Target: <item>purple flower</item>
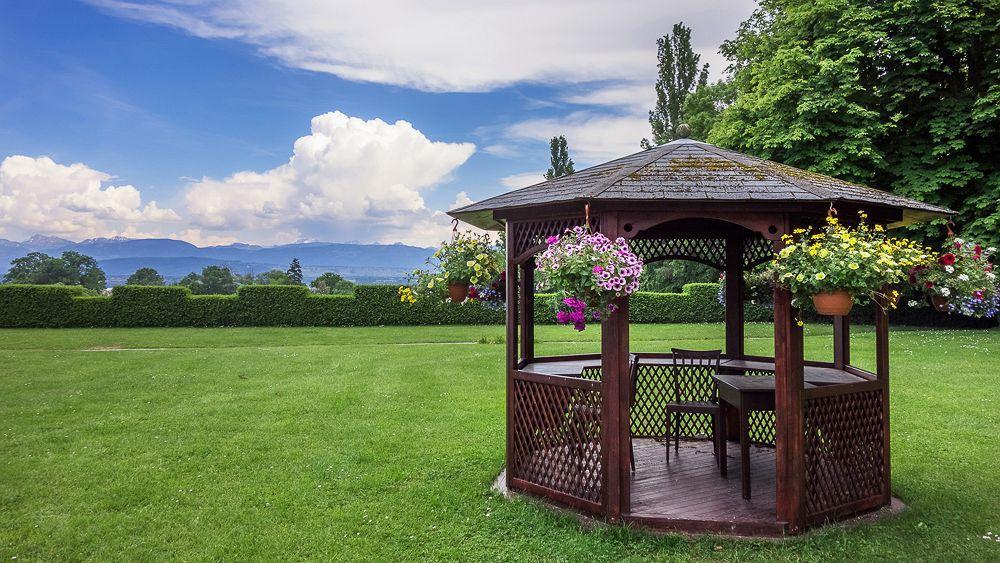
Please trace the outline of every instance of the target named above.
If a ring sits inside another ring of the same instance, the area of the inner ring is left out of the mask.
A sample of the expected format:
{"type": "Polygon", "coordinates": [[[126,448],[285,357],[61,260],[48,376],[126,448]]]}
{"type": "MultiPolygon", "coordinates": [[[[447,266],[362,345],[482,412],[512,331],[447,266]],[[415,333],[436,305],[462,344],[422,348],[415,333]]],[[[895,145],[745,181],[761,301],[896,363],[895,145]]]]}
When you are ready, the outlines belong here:
{"type": "Polygon", "coordinates": [[[593,268],[592,272],[599,275],[600,274],[604,271],[603,267],[599,265],[595,265],[593,268]]]}
{"type": "Polygon", "coordinates": [[[559,237],[554,235],[550,236],[546,239],[546,243],[549,245],[553,245],[559,242],[559,237]]]}

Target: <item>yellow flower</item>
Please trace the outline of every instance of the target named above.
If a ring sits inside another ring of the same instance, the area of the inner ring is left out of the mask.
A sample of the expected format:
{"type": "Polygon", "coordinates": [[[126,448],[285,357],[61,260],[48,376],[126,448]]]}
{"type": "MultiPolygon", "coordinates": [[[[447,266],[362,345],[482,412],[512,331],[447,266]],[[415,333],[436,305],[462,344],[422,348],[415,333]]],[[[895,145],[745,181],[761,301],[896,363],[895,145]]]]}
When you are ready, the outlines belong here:
{"type": "Polygon", "coordinates": [[[804,324],[802,320],[797,320],[796,322],[797,326],[802,327],[804,324]]]}
{"type": "Polygon", "coordinates": [[[815,278],[820,281],[824,280],[827,276],[825,273],[821,272],[815,274],[815,278]]]}
{"type": "Polygon", "coordinates": [[[477,263],[473,260],[470,260],[466,262],[468,267],[472,267],[477,263]]]}
{"type": "Polygon", "coordinates": [[[829,250],[825,249],[821,249],[819,252],[819,257],[822,258],[826,258],[831,254],[829,250]]]}
{"type": "Polygon", "coordinates": [[[859,264],[858,264],[855,262],[850,262],[848,266],[851,270],[855,270],[859,269],[859,264]]]}
{"type": "Polygon", "coordinates": [[[803,273],[802,275],[801,273],[796,276],[796,281],[800,282],[804,281],[805,277],[803,273]]]}

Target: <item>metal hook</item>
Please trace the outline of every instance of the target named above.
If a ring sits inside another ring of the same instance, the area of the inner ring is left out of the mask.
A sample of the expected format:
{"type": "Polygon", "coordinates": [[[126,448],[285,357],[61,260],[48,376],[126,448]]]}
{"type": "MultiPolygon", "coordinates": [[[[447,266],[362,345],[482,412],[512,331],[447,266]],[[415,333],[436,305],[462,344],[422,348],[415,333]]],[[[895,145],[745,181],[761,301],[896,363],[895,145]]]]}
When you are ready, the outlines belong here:
{"type": "Polygon", "coordinates": [[[954,231],[953,231],[952,227],[956,226],[954,222],[951,220],[946,221],[947,235],[949,237],[954,237],[955,235],[954,231]]]}
{"type": "Polygon", "coordinates": [[[830,206],[828,210],[827,217],[833,217],[837,216],[838,213],[834,206],[833,202],[830,202],[830,206]]]}
{"type": "Polygon", "coordinates": [[[590,203],[586,201],[585,206],[585,226],[588,231],[590,230],[590,203]]]}
{"type": "Polygon", "coordinates": [[[451,240],[454,241],[457,239],[458,235],[458,227],[459,221],[457,218],[453,218],[452,223],[452,235],[451,240]]]}

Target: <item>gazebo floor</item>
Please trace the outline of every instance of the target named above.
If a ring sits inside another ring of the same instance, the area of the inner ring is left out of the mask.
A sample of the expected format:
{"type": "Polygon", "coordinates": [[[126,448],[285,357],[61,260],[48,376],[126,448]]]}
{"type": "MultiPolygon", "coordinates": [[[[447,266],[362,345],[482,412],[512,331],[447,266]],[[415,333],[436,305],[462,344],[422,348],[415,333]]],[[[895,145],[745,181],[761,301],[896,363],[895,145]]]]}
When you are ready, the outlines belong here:
{"type": "Polygon", "coordinates": [[[679,452],[670,451],[670,463],[666,464],[664,443],[651,439],[635,439],[636,471],[632,474],[631,493],[631,512],[626,519],[657,529],[690,532],[722,533],[736,535],[782,535],[785,527],[776,520],[775,495],[775,454],[773,448],[752,447],[750,457],[752,499],[743,500],[741,491],[739,445],[735,443],[729,443],[727,478],[720,476],[711,441],[681,441],[679,452]]]}

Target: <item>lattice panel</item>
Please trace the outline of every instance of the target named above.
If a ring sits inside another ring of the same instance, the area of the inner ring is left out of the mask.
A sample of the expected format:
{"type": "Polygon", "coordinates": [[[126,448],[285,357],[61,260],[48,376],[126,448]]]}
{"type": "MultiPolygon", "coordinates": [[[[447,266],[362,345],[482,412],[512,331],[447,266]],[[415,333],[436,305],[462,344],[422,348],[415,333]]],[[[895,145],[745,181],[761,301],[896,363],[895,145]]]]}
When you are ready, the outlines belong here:
{"type": "Polygon", "coordinates": [[[601,499],[602,468],[601,463],[601,392],[595,389],[581,389],[565,386],[515,379],[513,388],[514,398],[513,426],[512,430],[513,454],[509,469],[512,476],[578,498],[599,503],[601,499]]]}
{"type": "Polygon", "coordinates": [[[686,259],[700,262],[720,270],[725,270],[725,239],[699,238],[673,238],[671,239],[633,239],[629,241],[632,250],[646,263],[667,259],[686,259]]]}
{"type": "Polygon", "coordinates": [[[583,369],[580,375],[581,378],[596,381],[602,381],[602,367],[588,367],[583,369]]]}
{"type": "MultiPolygon", "coordinates": [[[[672,366],[666,365],[640,363],[637,370],[634,385],[634,400],[631,411],[632,434],[636,437],[661,437],[665,435],[667,419],[665,404],[678,399],[675,387],[672,366]]],[[[691,366],[685,366],[677,371],[679,379],[680,400],[691,401],[708,401],[715,397],[715,388],[710,376],[691,366]]],[[[711,416],[703,413],[673,413],[680,418],[680,428],[679,437],[684,438],[703,438],[711,435],[711,416]]]]}
{"type": "Polygon", "coordinates": [[[804,424],[805,434],[806,504],[808,514],[814,517],[851,503],[882,495],[885,491],[882,397],[882,390],[871,390],[806,400],[804,424]]]}
{"type": "Polygon", "coordinates": [[[749,432],[750,442],[755,445],[761,446],[774,447],[776,438],[775,417],[774,411],[762,411],[752,410],[748,412],[749,420],[749,432]]]}
{"type": "MultiPolygon", "coordinates": [[[[508,243],[509,247],[513,252],[513,257],[519,257],[530,250],[544,248],[545,240],[550,236],[563,234],[566,230],[584,224],[585,218],[581,217],[536,221],[517,222],[512,224],[512,238],[508,243]]],[[[591,229],[596,232],[600,230],[600,222],[598,217],[591,217],[591,229]]]]}
{"type": "Polygon", "coordinates": [[[772,260],[775,256],[773,242],[758,235],[756,236],[744,239],[743,248],[743,261],[745,270],[749,270],[756,266],[772,260]]]}

